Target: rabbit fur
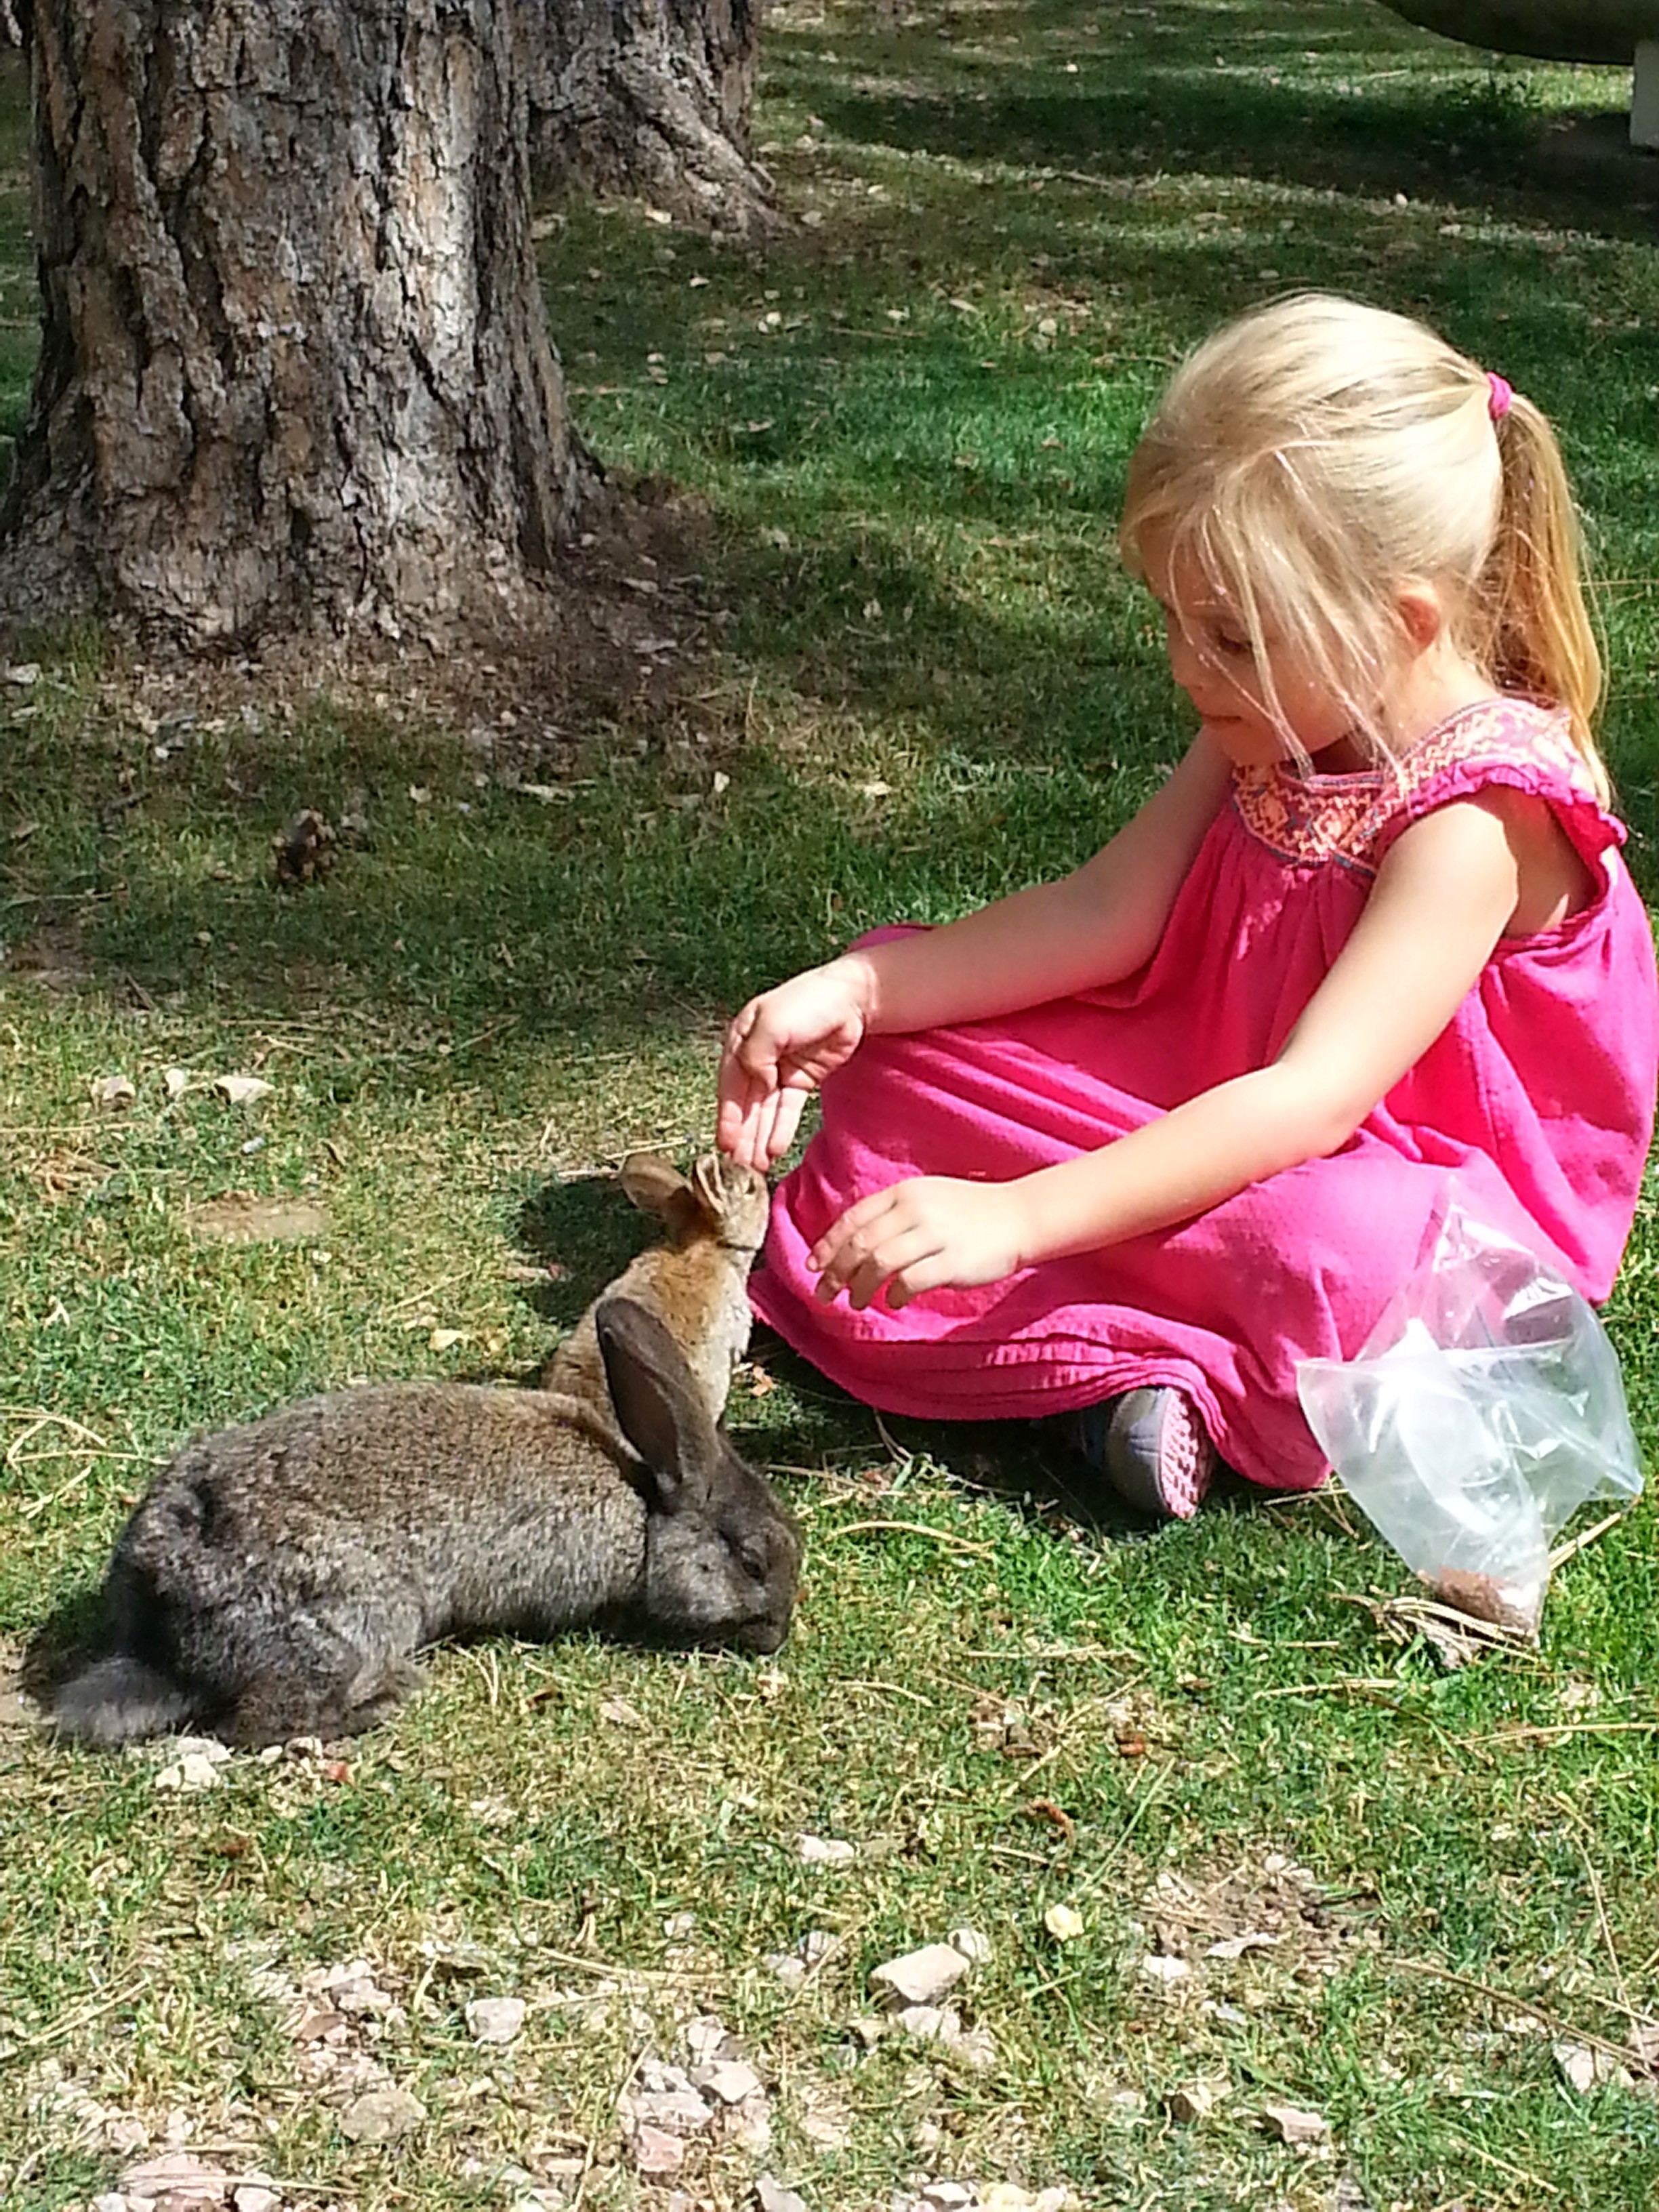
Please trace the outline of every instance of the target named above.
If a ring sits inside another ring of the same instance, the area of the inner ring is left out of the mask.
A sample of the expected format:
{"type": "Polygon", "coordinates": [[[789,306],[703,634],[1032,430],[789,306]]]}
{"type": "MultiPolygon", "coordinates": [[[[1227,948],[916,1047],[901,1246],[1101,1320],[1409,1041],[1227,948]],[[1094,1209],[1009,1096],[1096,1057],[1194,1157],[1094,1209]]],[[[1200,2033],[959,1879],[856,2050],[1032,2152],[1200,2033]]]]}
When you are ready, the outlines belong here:
{"type": "Polygon", "coordinates": [[[751,1322],[746,1281],[767,1234],[770,1194],[764,1175],[714,1152],[699,1158],[688,1178],[661,1154],[641,1151],[626,1156],[618,1179],[633,1203],[664,1221],[668,1238],[643,1250],[579,1320],[572,1334],[542,1369],[541,1386],[583,1401],[611,1418],[594,1325],[597,1306],[611,1295],[623,1295],[649,1310],[663,1322],[688,1364],[709,1419],[718,1421],[726,1407],[733,1368],[747,1349],[751,1322]]]}
{"type": "Polygon", "coordinates": [[[617,1297],[600,1304],[594,1332],[622,1442],[587,1405],[538,1390],[419,1382],[356,1387],[190,1443],[162,1469],[118,1538],[104,1588],[102,1632],[76,1671],[45,1696],[49,1717],[64,1736],[106,1746],[191,1724],[243,1745],[355,1734],[382,1717],[416,1686],[416,1650],[445,1635],[491,1631],[541,1638],[585,1623],[641,1630],[680,1644],[729,1642],[757,1653],[777,1650],[787,1633],[800,1560],[795,1525],[706,1413],[684,1360],[659,1320],[636,1303],[617,1297]]]}

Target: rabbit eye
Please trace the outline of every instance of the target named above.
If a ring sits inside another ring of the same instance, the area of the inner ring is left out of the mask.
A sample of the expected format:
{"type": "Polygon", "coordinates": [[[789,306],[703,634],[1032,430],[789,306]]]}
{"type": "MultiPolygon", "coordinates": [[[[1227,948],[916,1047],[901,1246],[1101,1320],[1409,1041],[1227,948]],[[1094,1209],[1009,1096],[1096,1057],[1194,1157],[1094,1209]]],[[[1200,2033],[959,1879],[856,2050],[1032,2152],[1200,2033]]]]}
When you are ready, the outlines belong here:
{"type": "Polygon", "coordinates": [[[750,1544],[739,1547],[738,1554],[740,1565],[750,1578],[758,1583],[763,1583],[768,1576],[769,1557],[765,1547],[757,1544],[750,1544]]]}

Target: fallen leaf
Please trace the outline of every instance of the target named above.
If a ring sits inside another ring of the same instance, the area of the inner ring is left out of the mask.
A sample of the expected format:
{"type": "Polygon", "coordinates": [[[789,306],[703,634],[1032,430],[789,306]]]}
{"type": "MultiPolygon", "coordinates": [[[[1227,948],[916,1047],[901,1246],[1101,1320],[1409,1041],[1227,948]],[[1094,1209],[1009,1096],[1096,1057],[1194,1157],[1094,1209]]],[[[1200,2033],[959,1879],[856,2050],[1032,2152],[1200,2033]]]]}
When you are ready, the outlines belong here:
{"type": "Polygon", "coordinates": [[[1630,2087],[1632,2078],[1627,2069],[1607,2054],[1564,2039],[1552,2044],[1552,2052],[1564,2079],[1579,2094],[1587,2094],[1603,2083],[1613,2082],[1623,2087],[1630,2087]]]}
{"type": "Polygon", "coordinates": [[[188,2153],[171,2151],[125,2171],[121,2177],[121,2191],[125,2197],[167,2201],[170,2212],[184,2212],[184,2208],[222,2203],[233,2178],[224,2170],[208,2165],[188,2153]]]}
{"type": "Polygon", "coordinates": [[[274,1086],[264,1079],[242,1073],[228,1073],[214,1078],[212,1087],[234,1105],[252,1103],[271,1092],[274,1086]]]}
{"type": "Polygon", "coordinates": [[[848,1863],[856,1857],[856,1846],[850,1841],[841,1838],[826,1838],[810,1834],[800,1834],[797,1843],[797,1855],[804,1863],[813,1864],[837,1865],[848,1863]]]}
{"type": "Polygon", "coordinates": [[[136,1101],[136,1087],[129,1078],[120,1074],[94,1079],[90,1085],[90,1097],[94,1106],[106,1112],[121,1112],[129,1109],[136,1101]]]}
{"type": "Polygon", "coordinates": [[[1180,2086],[1165,2096],[1165,2106],[1171,2118],[1180,2124],[1191,2124],[1200,2121],[1227,2095],[1230,2086],[1225,2078],[1199,2078],[1180,2086]]]}
{"type": "Polygon", "coordinates": [[[1321,2113],[1289,2106],[1268,2105],[1261,2107],[1261,2117],[1267,2128],[1285,2143],[1293,2146],[1309,2145],[1325,2141],[1330,2135],[1330,2124],[1321,2113]]]}
{"type": "Polygon", "coordinates": [[[428,1346],[433,1352],[441,1353],[469,1340],[471,1333],[465,1330],[446,1328],[432,1329],[428,1340],[428,1346]]]}
{"type": "Polygon", "coordinates": [[[1280,1940],[1279,1935],[1252,1931],[1216,1942],[1206,1948],[1204,1956],[1225,1960],[1236,1960],[1251,1950],[1275,1947],[1280,1940]]]}

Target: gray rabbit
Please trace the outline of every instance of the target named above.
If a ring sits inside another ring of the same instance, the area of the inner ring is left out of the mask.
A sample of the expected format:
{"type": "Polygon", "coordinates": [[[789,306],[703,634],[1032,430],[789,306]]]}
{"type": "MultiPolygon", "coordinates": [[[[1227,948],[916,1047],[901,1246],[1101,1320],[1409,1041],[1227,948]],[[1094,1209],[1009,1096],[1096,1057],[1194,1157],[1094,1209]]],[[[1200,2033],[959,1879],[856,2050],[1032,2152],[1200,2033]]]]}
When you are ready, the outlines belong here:
{"type": "Polygon", "coordinates": [[[380,1720],[417,1686],[416,1649],[446,1635],[490,1631],[540,1638],[588,1623],[686,1644],[729,1643],[763,1654],[777,1650],[788,1632],[801,1551],[794,1523],[707,1413],[683,1357],[660,1322],[636,1302],[617,1297],[598,1310],[595,1327],[621,1443],[603,1415],[578,1401],[541,1391],[419,1382],[359,1387],[311,1400],[186,1445],[157,1477],[118,1539],[104,1587],[102,1631],[76,1670],[43,1698],[60,1734],[106,1746],[191,1724],[244,1746],[356,1733],[380,1720]]]}

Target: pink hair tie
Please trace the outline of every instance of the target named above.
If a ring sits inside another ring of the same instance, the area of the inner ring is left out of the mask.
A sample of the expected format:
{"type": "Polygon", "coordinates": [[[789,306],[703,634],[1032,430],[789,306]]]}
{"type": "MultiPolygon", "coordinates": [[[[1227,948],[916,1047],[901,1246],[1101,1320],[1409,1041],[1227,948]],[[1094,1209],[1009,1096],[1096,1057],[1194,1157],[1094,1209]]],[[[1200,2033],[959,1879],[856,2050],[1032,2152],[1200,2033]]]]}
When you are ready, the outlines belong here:
{"type": "Polygon", "coordinates": [[[1504,377],[1497,373],[1487,372],[1489,389],[1488,410],[1490,418],[1494,424],[1500,422],[1510,410],[1513,397],[1512,386],[1504,377]]]}

